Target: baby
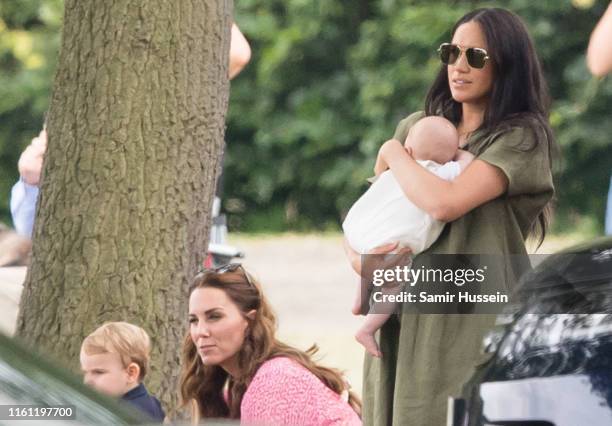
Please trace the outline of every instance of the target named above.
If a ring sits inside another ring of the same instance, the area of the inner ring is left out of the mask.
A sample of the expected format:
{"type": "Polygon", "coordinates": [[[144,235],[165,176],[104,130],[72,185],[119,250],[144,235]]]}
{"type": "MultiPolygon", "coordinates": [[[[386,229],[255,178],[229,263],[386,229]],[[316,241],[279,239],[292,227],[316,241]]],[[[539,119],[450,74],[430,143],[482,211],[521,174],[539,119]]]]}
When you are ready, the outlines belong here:
{"type": "MultiPolygon", "coordinates": [[[[400,248],[409,248],[413,256],[425,250],[439,237],[444,226],[443,222],[436,220],[415,205],[408,199],[391,171],[387,170],[376,177],[372,185],[350,209],[343,223],[344,236],[352,249],[361,254],[366,254],[373,248],[392,242],[398,242],[400,248]]],[[[442,179],[452,180],[458,176],[475,157],[471,154],[458,148],[459,137],[454,125],[443,117],[430,116],[421,119],[411,127],[405,141],[404,146],[419,164],[442,179]]],[[[386,321],[391,314],[378,314],[369,313],[363,325],[356,334],[356,338],[370,354],[377,357],[381,356],[374,334],[386,321]]],[[[359,313],[361,306],[361,291],[358,291],[353,310],[355,314],[359,313]]]]}
{"type": "Polygon", "coordinates": [[[80,361],[85,383],[100,392],[127,402],[145,414],[153,420],[162,423],[165,415],[160,403],[154,396],[150,395],[142,382],[147,372],[149,363],[150,341],[149,337],[143,329],[127,322],[110,322],[104,324],[84,339],[81,348],[80,361]]]}

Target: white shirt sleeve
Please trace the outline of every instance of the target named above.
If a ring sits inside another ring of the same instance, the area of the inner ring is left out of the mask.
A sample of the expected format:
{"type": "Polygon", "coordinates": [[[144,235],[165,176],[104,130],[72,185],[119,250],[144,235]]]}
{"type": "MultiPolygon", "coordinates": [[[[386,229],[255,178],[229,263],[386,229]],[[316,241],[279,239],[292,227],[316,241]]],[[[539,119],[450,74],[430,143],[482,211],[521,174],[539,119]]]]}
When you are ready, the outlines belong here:
{"type": "Polygon", "coordinates": [[[14,227],[18,234],[28,237],[31,237],[35,217],[36,207],[39,190],[37,186],[27,184],[21,179],[13,186],[11,194],[10,206],[14,227]]]}

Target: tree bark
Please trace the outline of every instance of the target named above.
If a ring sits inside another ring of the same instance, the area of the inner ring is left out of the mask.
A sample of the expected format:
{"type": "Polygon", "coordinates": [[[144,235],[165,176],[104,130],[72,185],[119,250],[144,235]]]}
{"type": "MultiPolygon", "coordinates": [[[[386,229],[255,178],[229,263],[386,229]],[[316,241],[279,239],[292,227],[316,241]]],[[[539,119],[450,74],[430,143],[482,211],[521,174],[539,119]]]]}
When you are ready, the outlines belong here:
{"type": "Polygon", "coordinates": [[[66,0],[61,48],[48,119],[48,149],[44,165],[33,239],[33,257],[22,295],[16,333],[43,353],[55,355],[76,370],[82,338],[107,321],[126,320],[142,327],[152,336],[152,368],[145,381],[168,409],[176,405],[181,342],[187,328],[187,289],[206,251],[210,213],[223,145],[224,123],[228,100],[228,61],[232,0],[148,0],[128,1],[66,0]]]}

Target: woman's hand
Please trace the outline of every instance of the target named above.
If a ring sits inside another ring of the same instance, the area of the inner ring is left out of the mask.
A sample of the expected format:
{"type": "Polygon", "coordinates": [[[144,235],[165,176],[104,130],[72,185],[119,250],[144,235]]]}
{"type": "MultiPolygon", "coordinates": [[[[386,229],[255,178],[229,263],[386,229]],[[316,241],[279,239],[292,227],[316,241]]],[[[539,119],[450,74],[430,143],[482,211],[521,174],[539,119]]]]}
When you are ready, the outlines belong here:
{"type": "MultiPolygon", "coordinates": [[[[348,259],[351,266],[355,272],[360,276],[362,271],[361,259],[361,255],[350,247],[346,238],[343,241],[343,246],[348,259]]],[[[388,254],[396,250],[398,246],[398,242],[394,242],[379,246],[373,249],[366,254],[371,255],[381,255],[388,254]]],[[[399,250],[397,254],[403,255],[411,253],[411,250],[408,248],[404,248],[399,250]]]]}

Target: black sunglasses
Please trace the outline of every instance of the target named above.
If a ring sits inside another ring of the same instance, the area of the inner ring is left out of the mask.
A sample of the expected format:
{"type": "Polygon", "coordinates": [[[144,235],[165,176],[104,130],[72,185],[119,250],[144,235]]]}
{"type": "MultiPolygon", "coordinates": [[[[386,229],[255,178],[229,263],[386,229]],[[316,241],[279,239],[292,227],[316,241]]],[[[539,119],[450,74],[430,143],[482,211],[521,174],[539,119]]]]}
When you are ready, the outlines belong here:
{"type": "Polygon", "coordinates": [[[453,65],[459,58],[462,52],[466,52],[465,53],[469,66],[473,68],[482,69],[489,58],[487,51],[481,48],[472,47],[465,49],[455,44],[447,43],[442,43],[438,49],[439,56],[442,63],[446,65],[453,65]]]}
{"type": "Polygon", "coordinates": [[[235,272],[239,270],[245,278],[248,285],[254,287],[252,288],[258,289],[251,280],[248,273],[240,263],[229,263],[216,268],[200,270],[196,276],[196,278],[200,278],[207,274],[214,273],[216,274],[231,273],[235,272]]]}

